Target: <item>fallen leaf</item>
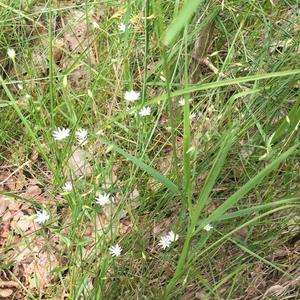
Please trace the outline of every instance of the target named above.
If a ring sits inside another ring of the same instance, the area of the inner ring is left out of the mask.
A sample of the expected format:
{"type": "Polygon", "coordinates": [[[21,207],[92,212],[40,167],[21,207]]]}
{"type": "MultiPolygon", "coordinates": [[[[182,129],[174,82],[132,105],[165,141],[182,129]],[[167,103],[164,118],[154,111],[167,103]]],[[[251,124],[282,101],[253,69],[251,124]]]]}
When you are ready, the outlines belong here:
{"type": "Polygon", "coordinates": [[[0,297],[5,299],[9,299],[7,298],[9,297],[13,294],[13,290],[9,289],[0,289],[0,297]]]}
{"type": "Polygon", "coordinates": [[[59,265],[58,259],[55,254],[57,250],[53,249],[49,249],[49,246],[47,242],[41,238],[35,238],[29,246],[28,242],[21,241],[18,245],[10,254],[6,259],[14,260],[13,271],[16,276],[23,281],[25,285],[30,285],[28,286],[32,289],[44,290],[50,283],[53,278],[52,270],[59,265]],[[45,248],[46,242],[47,244],[47,250],[45,248]]]}
{"type": "Polygon", "coordinates": [[[67,163],[67,166],[64,171],[66,175],[67,178],[73,177],[77,178],[81,176],[90,177],[92,173],[92,170],[89,162],[87,158],[87,153],[81,149],[78,148],[73,151],[73,153],[69,159],[67,163]]]}
{"type": "Polygon", "coordinates": [[[9,204],[10,199],[7,197],[3,195],[0,195],[0,215],[1,217],[6,210],[9,204]]]}
{"type": "Polygon", "coordinates": [[[16,231],[17,227],[19,228],[24,232],[29,233],[28,230],[31,229],[35,230],[34,227],[35,223],[31,216],[26,215],[22,215],[24,216],[21,216],[17,223],[15,224],[14,228],[16,231]]]}
{"type": "Polygon", "coordinates": [[[287,287],[284,287],[280,285],[274,285],[272,286],[266,290],[265,295],[264,293],[265,298],[267,296],[273,295],[276,296],[278,296],[282,295],[285,291],[287,287]]]}

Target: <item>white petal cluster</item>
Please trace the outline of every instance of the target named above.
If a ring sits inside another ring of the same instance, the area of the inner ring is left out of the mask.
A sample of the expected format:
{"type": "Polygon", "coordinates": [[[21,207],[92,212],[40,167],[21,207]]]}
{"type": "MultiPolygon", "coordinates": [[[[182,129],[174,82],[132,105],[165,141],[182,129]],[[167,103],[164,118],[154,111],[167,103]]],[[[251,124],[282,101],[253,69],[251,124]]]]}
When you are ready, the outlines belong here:
{"type": "Polygon", "coordinates": [[[96,203],[100,205],[101,206],[103,206],[111,202],[110,197],[110,195],[106,193],[102,193],[104,194],[99,194],[96,198],[96,203]]]}
{"type": "Polygon", "coordinates": [[[10,59],[14,60],[16,55],[16,53],[14,49],[13,48],[9,48],[7,51],[7,54],[10,59]]]}
{"type": "Polygon", "coordinates": [[[69,138],[70,133],[70,129],[68,128],[57,128],[57,129],[53,131],[53,138],[57,141],[61,141],[67,138],[68,136],[69,138]]]}
{"type": "Polygon", "coordinates": [[[142,116],[149,116],[151,113],[151,108],[149,107],[144,107],[139,111],[139,115],[142,116]]]}
{"type": "Polygon", "coordinates": [[[140,92],[135,91],[133,90],[129,91],[126,91],[124,94],[124,99],[128,102],[132,102],[137,101],[140,97],[140,92]]]}
{"type": "Polygon", "coordinates": [[[207,224],[207,225],[203,227],[204,230],[208,232],[212,229],[213,229],[213,226],[211,224],[207,224]]]}
{"type": "Polygon", "coordinates": [[[119,31],[123,33],[128,29],[130,29],[131,25],[129,23],[127,26],[123,23],[120,23],[118,26],[119,31]]]}
{"type": "Polygon", "coordinates": [[[73,188],[72,183],[70,182],[66,182],[64,186],[62,188],[64,192],[71,192],[73,188]]]}
{"type": "Polygon", "coordinates": [[[118,244],[115,245],[110,247],[109,250],[110,254],[114,257],[117,257],[121,255],[122,249],[118,244]]]}
{"type": "Polygon", "coordinates": [[[177,241],[179,239],[179,235],[174,233],[173,231],[169,231],[167,235],[161,237],[159,242],[158,245],[161,246],[161,247],[164,251],[165,249],[170,247],[172,243],[173,242],[177,241]]]}
{"type": "Polygon", "coordinates": [[[88,131],[85,129],[80,128],[80,129],[77,130],[75,134],[76,138],[78,144],[82,146],[86,144],[87,142],[88,131]]]}
{"type": "Polygon", "coordinates": [[[42,224],[46,222],[49,218],[50,216],[46,211],[42,210],[43,211],[37,211],[37,213],[36,217],[34,221],[40,224],[42,224]]]}
{"type": "Polygon", "coordinates": [[[180,100],[178,102],[179,106],[184,106],[185,103],[185,99],[184,98],[180,98],[180,100]]]}
{"type": "Polygon", "coordinates": [[[193,111],[190,115],[190,121],[191,121],[196,118],[197,114],[194,112],[193,111]]]}

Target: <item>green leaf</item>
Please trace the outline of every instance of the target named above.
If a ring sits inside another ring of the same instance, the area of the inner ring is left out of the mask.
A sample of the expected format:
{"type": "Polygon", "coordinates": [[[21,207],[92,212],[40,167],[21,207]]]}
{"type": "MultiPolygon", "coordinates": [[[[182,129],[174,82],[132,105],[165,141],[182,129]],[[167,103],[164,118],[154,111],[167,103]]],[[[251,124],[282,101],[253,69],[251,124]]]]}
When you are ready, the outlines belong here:
{"type": "Polygon", "coordinates": [[[298,99],[294,104],[288,115],[283,117],[281,122],[278,128],[276,129],[275,134],[273,138],[273,142],[278,141],[286,131],[287,135],[290,132],[294,130],[297,125],[300,121],[300,97],[298,97],[298,99]]]}
{"type": "Polygon", "coordinates": [[[224,214],[224,215],[219,218],[219,220],[226,220],[234,218],[243,217],[252,213],[256,212],[270,208],[274,208],[274,207],[291,203],[300,201],[300,197],[292,197],[294,198],[283,199],[264,204],[263,204],[248,208],[239,210],[234,212],[224,214]]]}
{"type": "Polygon", "coordinates": [[[219,175],[224,164],[225,160],[232,145],[233,144],[234,136],[235,131],[231,131],[230,133],[225,136],[213,165],[206,179],[203,187],[201,191],[195,208],[194,213],[196,216],[194,221],[197,222],[197,220],[199,216],[201,211],[205,205],[212,190],[219,175]]]}
{"type": "Polygon", "coordinates": [[[281,163],[286,160],[288,156],[295,152],[295,151],[300,144],[296,144],[288,150],[282,154],[264,169],[251,179],[236,192],[231,196],[222,204],[218,208],[214,210],[212,214],[203,221],[200,226],[201,228],[206,225],[212,222],[220,220],[223,214],[229,209],[245,195],[251,190],[255,187],[281,163]]]}
{"type": "Polygon", "coordinates": [[[166,177],[150,166],[146,164],[141,160],[137,157],[133,156],[124,150],[115,145],[111,143],[106,141],[102,141],[102,143],[110,147],[110,149],[118,153],[135,164],[138,167],[146,172],[151,176],[161,183],[173,193],[175,194],[179,192],[179,190],[177,186],[170,180],[166,177]]]}
{"type": "Polygon", "coordinates": [[[186,0],[181,10],[178,15],[174,18],[171,24],[167,30],[165,34],[163,39],[163,43],[168,46],[171,44],[180,32],[189,22],[195,12],[199,9],[201,5],[203,5],[205,1],[203,0],[186,0]]]}
{"type": "MultiPolygon", "coordinates": [[[[236,85],[252,81],[288,76],[300,74],[300,69],[294,69],[296,70],[291,70],[276,72],[259,74],[231,79],[222,80],[208,83],[193,84],[183,89],[178,90],[171,93],[170,97],[176,97],[200,91],[213,89],[232,85],[236,85]]],[[[137,105],[133,108],[128,111],[120,113],[112,117],[107,118],[106,122],[101,129],[106,127],[115,122],[127,116],[132,113],[141,109],[142,107],[155,105],[169,98],[167,94],[162,95],[154,98],[142,104],[137,105]]]]}

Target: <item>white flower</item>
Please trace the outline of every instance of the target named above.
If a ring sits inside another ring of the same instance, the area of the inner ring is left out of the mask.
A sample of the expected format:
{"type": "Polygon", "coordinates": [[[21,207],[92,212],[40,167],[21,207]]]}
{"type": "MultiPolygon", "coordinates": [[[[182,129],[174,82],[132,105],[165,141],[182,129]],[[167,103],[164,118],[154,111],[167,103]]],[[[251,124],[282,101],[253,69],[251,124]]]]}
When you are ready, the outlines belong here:
{"type": "Polygon", "coordinates": [[[48,220],[50,216],[49,215],[46,211],[42,210],[43,211],[37,211],[37,215],[34,221],[40,224],[43,224],[44,223],[48,220]]]}
{"type": "Polygon", "coordinates": [[[11,48],[10,47],[7,51],[7,54],[10,59],[14,60],[16,55],[15,50],[11,48]]]}
{"type": "Polygon", "coordinates": [[[128,28],[129,30],[131,26],[129,23],[127,26],[123,23],[120,23],[118,26],[120,32],[125,32],[128,28]]]}
{"type": "Polygon", "coordinates": [[[24,89],[22,84],[18,83],[17,86],[17,87],[19,90],[23,90],[24,89]]]}
{"type": "Polygon", "coordinates": [[[93,20],[92,25],[94,29],[99,29],[100,28],[99,24],[95,21],[94,22],[93,20]]]}
{"type": "Polygon", "coordinates": [[[54,131],[53,132],[53,138],[57,141],[61,141],[67,138],[70,134],[70,129],[68,128],[58,128],[54,131]]]}
{"type": "Polygon", "coordinates": [[[174,233],[175,232],[171,231],[167,234],[167,236],[171,242],[177,241],[179,239],[179,235],[174,233]]]}
{"type": "Polygon", "coordinates": [[[64,192],[71,192],[73,188],[72,183],[70,182],[66,182],[64,186],[62,188],[64,192]]]}
{"type": "Polygon", "coordinates": [[[159,243],[157,244],[163,248],[161,249],[165,249],[164,250],[169,247],[170,247],[171,243],[170,237],[167,235],[165,236],[163,236],[161,237],[159,243]]]}
{"type": "Polygon", "coordinates": [[[89,89],[88,88],[87,93],[90,98],[93,98],[93,94],[91,90],[89,89]]]}
{"type": "Polygon", "coordinates": [[[81,128],[77,130],[75,134],[76,135],[76,139],[79,145],[85,145],[87,141],[87,139],[88,131],[85,129],[81,129],[81,128]]]}
{"type": "Polygon", "coordinates": [[[122,248],[117,244],[115,246],[111,246],[109,249],[110,254],[114,257],[116,257],[120,256],[121,252],[122,252],[122,248]]]}
{"type": "Polygon", "coordinates": [[[149,116],[151,113],[151,108],[149,107],[144,107],[139,111],[139,115],[142,116],[149,116]]]}
{"type": "Polygon", "coordinates": [[[180,98],[180,100],[178,102],[179,106],[184,106],[185,103],[185,99],[184,98],[180,98]]]}
{"type": "Polygon", "coordinates": [[[203,229],[208,232],[212,229],[213,229],[213,226],[209,224],[206,225],[206,227],[205,225],[203,229]]]}
{"type": "Polygon", "coordinates": [[[96,203],[100,205],[101,206],[105,205],[109,203],[110,203],[110,195],[106,193],[102,194],[99,194],[96,198],[96,203]]]}
{"type": "Polygon", "coordinates": [[[139,92],[132,90],[130,91],[126,91],[124,95],[124,99],[129,102],[133,102],[139,99],[140,97],[140,92],[139,92]]]}
{"type": "Polygon", "coordinates": [[[190,114],[190,120],[192,120],[198,115],[194,112],[190,114]]]}
{"type": "Polygon", "coordinates": [[[66,88],[68,84],[68,79],[67,75],[64,75],[63,77],[63,81],[62,82],[63,88],[66,88]]]}

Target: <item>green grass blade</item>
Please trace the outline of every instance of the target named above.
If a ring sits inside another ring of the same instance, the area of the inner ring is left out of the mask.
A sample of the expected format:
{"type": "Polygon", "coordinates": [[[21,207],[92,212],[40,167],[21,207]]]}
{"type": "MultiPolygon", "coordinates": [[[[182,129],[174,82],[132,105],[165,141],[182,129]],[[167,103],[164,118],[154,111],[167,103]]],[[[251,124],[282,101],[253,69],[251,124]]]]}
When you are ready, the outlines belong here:
{"type": "Polygon", "coordinates": [[[196,223],[198,219],[200,214],[206,203],[218,177],[221,171],[229,151],[233,143],[234,135],[235,131],[233,131],[226,135],[224,140],[222,143],[217,156],[209,173],[206,179],[203,187],[197,201],[197,204],[194,211],[194,222],[196,223]]]}
{"type": "Polygon", "coordinates": [[[214,89],[218,88],[232,85],[236,85],[252,81],[275,78],[279,77],[290,76],[300,74],[300,69],[293,70],[284,71],[276,72],[259,74],[231,79],[222,80],[208,83],[194,84],[184,88],[185,89],[180,89],[171,93],[171,95],[164,94],[146,102],[143,104],[137,105],[133,108],[125,112],[123,112],[107,119],[102,128],[104,128],[117,121],[125,117],[134,112],[140,110],[144,106],[150,106],[155,105],[161,102],[166,100],[169,96],[174,97],[183,96],[183,95],[200,91],[214,89]]]}
{"type": "Polygon", "coordinates": [[[222,215],[236,203],[245,195],[251,190],[255,187],[281,163],[286,160],[289,155],[293,154],[299,145],[300,144],[296,144],[288,150],[282,154],[264,169],[251,179],[243,186],[236,192],[231,196],[222,204],[209,216],[202,222],[201,227],[202,227],[212,222],[217,221],[221,218],[222,215]]]}
{"type": "Polygon", "coordinates": [[[273,207],[282,205],[299,201],[300,199],[300,197],[292,197],[294,198],[284,199],[280,200],[271,202],[266,204],[259,205],[254,207],[243,209],[230,213],[225,214],[222,216],[221,216],[219,220],[226,220],[234,218],[241,217],[248,215],[254,212],[256,212],[270,208],[274,208],[273,207]]]}
{"type": "Polygon", "coordinates": [[[168,46],[174,41],[177,36],[182,30],[189,22],[195,12],[199,9],[201,5],[203,5],[205,1],[203,0],[186,0],[182,8],[179,13],[173,20],[171,24],[167,30],[163,38],[163,43],[168,46]]]}
{"type": "Polygon", "coordinates": [[[252,219],[237,227],[228,233],[226,234],[221,238],[206,247],[201,251],[197,251],[201,248],[198,248],[196,252],[190,255],[188,263],[191,264],[195,263],[195,262],[198,258],[202,256],[231,236],[235,233],[247,226],[251,224],[255,224],[258,220],[262,219],[267,216],[282,210],[293,208],[298,209],[300,205],[292,204],[288,204],[290,205],[285,205],[266,212],[253,218],[252,219]]]}
{"type": "Polygon", "coordinates": [[[268,265],[282,273],[288,276],[290,275],[281,268],[276,265],[270,261],[266,259],[254,252],[250,249],[246,247],[240,243],[229,237],[228,236],[227,240],[235,244],[236,245],[245,252],[257,259],[268,265]]]}
{"type": "Polygon", "coordinates": [[[175,194],[179,192],[179,190],[177,186],[169,179],[150,166],[146,164],[138,158],[132,155],[115,145],[109,142],[103,141],[102,142],[102,143],[110,147],[112,147],[112,150],[115,151],[133,163],[138,167],[149,174],[151,176],[161,183],[173,193],[175,194]]]}
{"type": "Polygon", "coordinates": [[[29,122],[22,112],[17,103],[17,102],[5,83],[1,75],[0,76],[0,84],[3,88],[7,95],[10,100],[10,104],[14,109],[31,137],[40,153],[45,160],[50,170],[51,170],[53,174],[56,178],[59,183],[60,179],[56,172],[54,167],[46,153],[40,141],[37,137],[32,128],[29,122]]]}
{"type": "Polygon", "coordinates": [[[288,115],[284,117],[283,118],[278,128],[276,129],[275,134],[273,138],[273,142],[278,141],[282,135],[286,132],[290,132],[295,129],[295,128],[300,121],[300,97],[298,97],[298,99],[294,104],[288,115]]]}
{"type": "Polygon", "coordinates": [[[230,131],[225,137],[223,141],[209,173],[202,189],[196,205],[193,211],[191,211],[191,224],[190,224],[187,232],[185,241],[179,258],[175,272],[167,287],[163,296],[163,299],[168,299],[168,296],[175,286],[178,280],[182,274],[182,270],[184,269],[186,260],[189,252],[190,243],[195,232],[195,227],[201,211],[205,204],[220,173],[230,148],[233,142],[234,136],[235,131],[230,131]]]}

